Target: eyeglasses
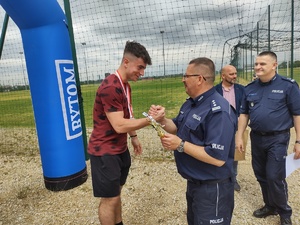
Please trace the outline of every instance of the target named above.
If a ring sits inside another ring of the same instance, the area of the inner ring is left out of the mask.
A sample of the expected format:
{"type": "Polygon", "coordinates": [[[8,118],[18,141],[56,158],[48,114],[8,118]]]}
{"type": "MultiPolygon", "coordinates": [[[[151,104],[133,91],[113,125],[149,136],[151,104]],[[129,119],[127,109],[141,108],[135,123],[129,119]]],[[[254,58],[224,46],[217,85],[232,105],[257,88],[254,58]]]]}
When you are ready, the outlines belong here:
{"type": "Polygon", "coordinates": [[[206,81],[206,79],[203,75],[197,74],[187,75],[189,74],[184,74],[183,77],[184,80],[189,77],[196,76],[203,76],[201,77],[205,80],[203,81],[206,81]]]}

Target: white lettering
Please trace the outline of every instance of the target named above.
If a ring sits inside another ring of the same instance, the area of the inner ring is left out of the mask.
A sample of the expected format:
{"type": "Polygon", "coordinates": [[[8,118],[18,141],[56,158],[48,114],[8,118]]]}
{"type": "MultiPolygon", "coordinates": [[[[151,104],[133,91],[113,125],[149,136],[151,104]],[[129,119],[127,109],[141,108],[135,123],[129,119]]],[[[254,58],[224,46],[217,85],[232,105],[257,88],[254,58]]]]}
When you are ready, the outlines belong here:
{"type": "Polygon", "coordinates": [[[201,96],[198,100],[198,102],[202,100],[203,98],[203,96],[201,96]]]}
{"type": "Polygon", "coordinates": [[[81,124],[80,113],[79,111],[74,109],[74,106],[77,106],[78,104],[77,90],[74,73],[73,69],[68,69],[64,68],[64,72],[65,72],[71,75],[69,77],[65,79],[65,83],[67,84],[71,83],[71,84],[67,86],[68,100],[68,104],[70,112],[71,124],[73,132],[74,131],[77,129],[81,129],[81,124]],[[78,118],[77,120],[75,119],[78,118]]]}
{"type": "Polygon", "coordinates": [[[76,103],[76,104],[78,103],[78,99],[76,97],[76,99],[72,101],[71,98],[71,96],[69,96],[68,99],[69,106],[71,117],[72,122],[74,120],[76,116],[79,116],[79,111],[75,110],[74,110],[72,105],[76,103]]]}
{"type": "Polygon", "coordinates": [[[201,117],[195,114],[194,113],[192,117],[197,120],[200,121],[201,119],[201,117]]]}
{"type": "Polygon", "coordinates": [[[224,219],[222,218],[218,219],[210,220],[210,224],[216,224],[223,223],[224,219]]]}
{"type": "Polygon", "coordinates": [[[272,93],[283,93],[283,90],[272,90],[272,93]]]}
{"type": "MultiPolygon", "coordinates": [[[[77,89],[75,84],[72,84],[67,87],[67,92],[68,94],[73,96],[77,95],[77,89]]],[[[67,81],[66,83],[68,83],[67,81]]]]}
{"type": "Polygon", "coordinates": [[[224,146],[219,144],[213,143],[212,144],[212,148],[215,149],[220,150],[224,150],[224,146]]]}
{"type": "Polygon", "coordinates": [[[57,78],[60,96],[65,131],[67,140],[71,140],[76,138],[82,135],[81,124],[80,111],[79,100],[77,94],[76,78],[74,72],[73,60],[55,60],[57,78]]]}
{"type": "Polygon", "coordinates": [[[217,107],[213,107],[212,110],[213,111],[220,109],[222,108],[219,106],[215,106],[217,107]]]}
{"type": "Polygon", "coordinates": [[[81,127],[81,120],[79,119],[76,121],[72,121],[72,129],[73,131],[77,129],[80,129],[81,127]]]}
{"type": "Polygon", "coordinates": [[[66,83],[69,84],[67,83],[71,82],[75,83],[75,79],[74,70],[72,69],[68,69],[64,67],[64,72],[71,74],[71,76],[65,79],[66,83]]]}

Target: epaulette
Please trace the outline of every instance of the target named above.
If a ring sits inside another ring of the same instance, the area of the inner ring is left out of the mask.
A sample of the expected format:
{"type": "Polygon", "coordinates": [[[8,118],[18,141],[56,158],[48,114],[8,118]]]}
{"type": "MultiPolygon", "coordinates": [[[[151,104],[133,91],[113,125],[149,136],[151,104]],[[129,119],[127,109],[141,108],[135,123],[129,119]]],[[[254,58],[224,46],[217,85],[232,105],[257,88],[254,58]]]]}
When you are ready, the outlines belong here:
{"type": "Polygon", "coordinates": [[[212,100],[211,103],[211,109],[213,113],[217,112],[222,111],[222,109],[220,105],[215,101],[217,100],[212,100]]]}
{"type": "Polygon", "coordinates": [[[283,77],[282,76],[282,80],[288,81],[292,83],[295,83],[295,80],[291,78],[283,77]]]}

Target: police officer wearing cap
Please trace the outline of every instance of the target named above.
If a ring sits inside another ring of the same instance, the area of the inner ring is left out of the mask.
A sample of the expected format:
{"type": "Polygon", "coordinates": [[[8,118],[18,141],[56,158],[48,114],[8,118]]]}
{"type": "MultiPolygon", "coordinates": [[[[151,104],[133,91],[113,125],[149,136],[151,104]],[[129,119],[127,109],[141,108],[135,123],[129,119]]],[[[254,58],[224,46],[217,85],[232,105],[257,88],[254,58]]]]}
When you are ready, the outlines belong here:
{"type": "Polygon", "coordinates": [[[245,95],[242,102],[240,110],[240,115],[238,123],[238,130],[236,136],[236,148],[242,152],[244,148],[242,138],[242,134],[249,122],[251,130],[250,137],[251,141],[252,165],[255,175],[261,187],[264,206],[253,213],[256,218],[263,218],[272,215],[280,215],[281,225],[292,225],[291,217],[292,210],[287,201],[288,192],[286,179],[286,161],[287,151],[290,138],[290,128],[295,127],[296,135],[296,142],[294,146],[295,160],[300,160],[300,93],[298,85],[294,80],[283,77],[276,73],[277,63],[277,57],[275,53],[270,51],[266,51],[259,54],[256,59],[255,66],[255,72],[258,78],[245,87],[245,95]]]}
{"type": "Polygon", "coordinates": [[[187,68],[186,73],[183,77],[183,81],[187,94],[190,96],[182,106],[177,117],[172,120],[165,117],[164,107],[160,106],[151,106],[149,113],[156,116],[164,127],[167,132],[161,140],[162,144],[165,149],[174,151],[177,168],[181,176],[187,180],[187,189],[186,193],[187,205],[187,220],[189,225],[201,224],[205,225],[214,224],[230,225],[234,204],[234,184],[232,179],[233,173],[232,169],[234,157],[235,143],[234,137],[237,125],[237,116],[233,107],[230,106],[229,102],[220,95],[214,87],[215,73],[215,67],[213,62],[209,59],[204,57],[191,60],[187,68]]]}

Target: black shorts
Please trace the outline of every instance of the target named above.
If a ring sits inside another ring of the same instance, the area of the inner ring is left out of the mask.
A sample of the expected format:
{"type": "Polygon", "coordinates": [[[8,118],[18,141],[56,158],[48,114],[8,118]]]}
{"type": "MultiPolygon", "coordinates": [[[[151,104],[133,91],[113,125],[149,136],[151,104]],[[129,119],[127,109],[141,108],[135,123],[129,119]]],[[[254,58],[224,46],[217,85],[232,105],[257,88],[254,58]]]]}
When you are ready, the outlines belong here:
{"type": "Polygon", "coordinates": [[[115,197],[120,195],[120,187],[124,185],[126,181],[129,171],[131,164],[131,158],[128,148],[124,153],[116,155],[112,155],[96,156],[90,155],[90,159],[92,180],[93,192],[95,197],[115,197]]]}

